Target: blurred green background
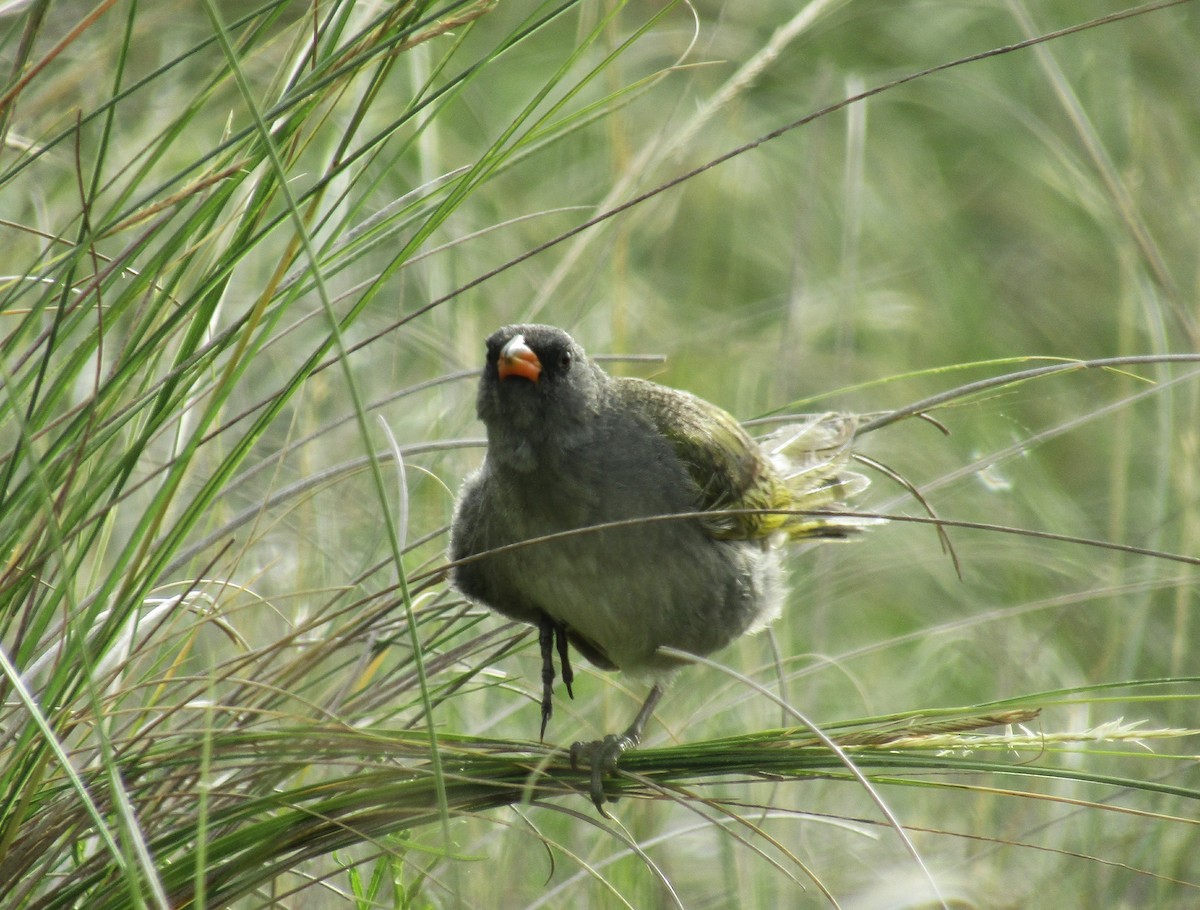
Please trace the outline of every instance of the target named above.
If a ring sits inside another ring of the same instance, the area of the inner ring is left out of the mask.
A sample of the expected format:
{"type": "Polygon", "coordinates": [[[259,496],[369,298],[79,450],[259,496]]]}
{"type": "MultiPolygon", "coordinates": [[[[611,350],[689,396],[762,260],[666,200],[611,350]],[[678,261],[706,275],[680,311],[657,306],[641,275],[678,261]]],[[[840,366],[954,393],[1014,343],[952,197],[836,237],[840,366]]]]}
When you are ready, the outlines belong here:
{"type": "MultiPolygon", "coordinates": [[[[522,257],[596,215],[825,107],[897,79],[1126,9],[1085,2],[538,3],[27,3],[0,8],[0,335],[3,345],[0,643],[5,655],[0,870],[5,906],[168,906],[204,875],[206,844],[248,825],[247,844],[268,845],[269,800],[234,819],[216,815],[324,778],[317,751],[303,756],[305,725],[329,725],[371,737],[426,725],[399,578],[408,577],[440,733],[534,740],[540,663],[535,642],[420,574],[441,564],[455,488],[483,456],[472,396],[486,335],[507,321],[561,324],[596,355],[664,355],[612,361],[610,369],[692,390],[745,419],[782,411],[884,411],[975,380],[1062,359],[1196,352],[1200,335],[1200,11],[1182,2],[927,75],[816,118],[531,256],[522,257]],[[291,740],[232,758],[236,735],[275,730],[291,740]],[[64,773],[66,755],[89,785],[75,788],[64,773]],[[401,479],[387,434],[405,454],[401,479]]],[[[1133,733],[1051,747],[1036,736],[1141,722],[1143,731],[1196,728],[1196,564],[999,532],[950,529],[962,578],[930,527],[892,522],[857,543],[796,552],[790,608],[774,629],[717,655],[822,722],[1019,699],[1047,710],[1000,762],[1071,770],[1042,780],[938,767],[879,787],[929,869],[925,875],[857,783],[727,781],[699,790],[729,805],[623,799],[603,828],[583,797],[478,812],[450,809],[446,823],[404,828],[273,870],[258,852],[213,854],[250,882],[236,906],[938,907],[929,877],[952,907],[1194,907],[1198,901],[1195,738],[1136,743],[1133,733]]],[[[957,402],[935,414],[951,434],[914,419],[863,437],[862,450],[916,484],[939,515],[1194,556],[1200,551],[1197,368],[1176,364],[1065,373],[957,402]]],[[[664,699],[645,745],[683,744],[790,724],[773,703],[711,669],[691,668],[664,699]]],[[[558,745],[622,728],[646,691],[642,683],[584,668],[573,703],[560,698],[549,736],[558,745]]],[[[879,475],[861,505],[870,511],[925,514],[902,488],[879,475]]]]}

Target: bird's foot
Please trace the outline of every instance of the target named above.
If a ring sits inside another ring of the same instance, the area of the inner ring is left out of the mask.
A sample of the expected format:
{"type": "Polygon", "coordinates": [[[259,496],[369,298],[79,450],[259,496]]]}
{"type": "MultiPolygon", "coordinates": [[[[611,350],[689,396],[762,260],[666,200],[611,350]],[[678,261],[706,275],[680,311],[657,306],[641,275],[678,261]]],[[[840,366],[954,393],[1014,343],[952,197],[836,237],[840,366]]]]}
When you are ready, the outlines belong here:
{"type": "Polygon", "coordinates": [[[603,804],[608,798],[604,792],[603,777],[616,771],[621,755],[638,744],[638,738],[627,734],[622,735],[610,734],[599,740],[575,742],[570,748],[570,758],[572,769],[578,770],[583,763],[591,768],[590,794],[593,802],[602,816],[610,817],[603,804]]]}
{"type": "Polygon", "coordinates": [[[604,776],[616,771],[621,756],[627,751],[636,747],[640,742],[645,725],[662,695],[663,685],[655,683],[633,722],[622,735],[610,734],[599,740],[574,743],[570,749],[571,768],[578,770],[582,761],[591,767],[591,779],[590,794],[593,802],[603,817],[610,817],[603,805],[606,799],[603,784],[604,776]]]}
{"type": "Polygon", "coordinates": [[[574,675],[570,663],[565,624],[559,623],[544,615],[539,624],[539,642],[542,660],[542,676],[543,690],[541,704],[541,719],[540,738],[544,741],[546,729],[553,712],[553,684],[555,677],[555,669],[553,659],[553,650],[556,646],[559,655],[563,680],[569,696],[573,699],[573,685],[574,675]]]}

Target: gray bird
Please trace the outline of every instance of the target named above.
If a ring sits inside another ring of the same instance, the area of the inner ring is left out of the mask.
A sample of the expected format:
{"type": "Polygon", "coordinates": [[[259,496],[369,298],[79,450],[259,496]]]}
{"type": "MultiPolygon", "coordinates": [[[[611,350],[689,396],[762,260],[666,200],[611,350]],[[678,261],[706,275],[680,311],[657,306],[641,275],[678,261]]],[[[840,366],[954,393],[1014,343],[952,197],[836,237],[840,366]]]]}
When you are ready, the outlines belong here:
{"type": "Polygon", "coordinates": [[[564,330],[544,325],[510,325],[488,337],[476,409],[487,430],[488,449],[482,467],[465,480],[456,506],[451,535],[452,582],[465,596],[509,618],[538,627],[543,664],[542,737],[552,713],[553,655],[557,649],[564,683],[573,698],[568,644],[601,669],[626,671],[653,684],[642,708],[625,733],[571,746],[572,765],[591,764],[591,796],[603,814],[603,775],[615,769],[621,753],[635,746],[678,661],[659,652],[661,646],[706,656],[747,632],[762,628],[779,614],[785,594],[779,544],[788,540],[848,537],[864,523],[846,515],[820,514],[867,485],[864,477],[845,470],[856,425],[849,415],[824,415],[778,430],[756,443],[729,413],[691,394],[642,380],[609,376],[564,330]]]}

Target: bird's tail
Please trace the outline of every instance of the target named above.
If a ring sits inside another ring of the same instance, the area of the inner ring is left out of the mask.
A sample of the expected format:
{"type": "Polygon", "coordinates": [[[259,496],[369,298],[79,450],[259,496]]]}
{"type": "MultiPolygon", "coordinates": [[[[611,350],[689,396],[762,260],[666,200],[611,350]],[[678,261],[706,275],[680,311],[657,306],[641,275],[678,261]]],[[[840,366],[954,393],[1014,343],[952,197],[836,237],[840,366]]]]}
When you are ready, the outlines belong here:
{"type": "Polygon", "coordinates": [[[822,513],[793,516],[778,531],[789,540],[817,538],[845,539],[855,535],[871,525],[881,523],[880,519],[861,517],[842,512],[847,502],[863,492],[869,484],[868,477],[847,468],[853,457],[853,444],[859,419],[853,414],[825,413],[810,416],[801,422],[782,426],[760,439],[760,444],[787,485],[791,494],[791,509],[822,513]]]}

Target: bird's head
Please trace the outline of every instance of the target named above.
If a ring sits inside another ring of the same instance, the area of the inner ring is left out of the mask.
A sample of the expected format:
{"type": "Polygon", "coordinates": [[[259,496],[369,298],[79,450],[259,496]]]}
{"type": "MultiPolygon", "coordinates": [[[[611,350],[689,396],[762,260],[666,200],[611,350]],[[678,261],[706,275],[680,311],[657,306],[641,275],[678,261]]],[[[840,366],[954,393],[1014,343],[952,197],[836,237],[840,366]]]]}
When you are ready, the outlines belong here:
{"type": "Polygon", "coordinates": [[[523,462],[550,446],[568,448],[581,442],[591,417],[598,412],[608,377],[565,331],[551,326],[531,324],[505,326],[491,335],[486,342],[486,361],[479,384],[477,413],[488,429],[489,449],[502,459],[506,452],[520,453],[523,462]]]}

